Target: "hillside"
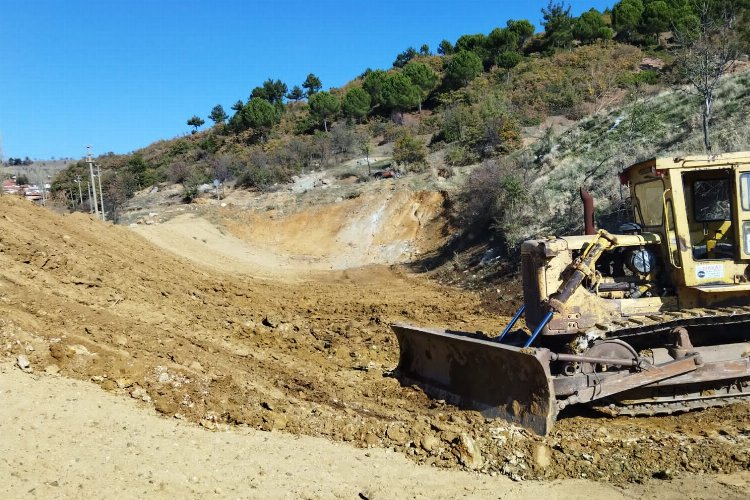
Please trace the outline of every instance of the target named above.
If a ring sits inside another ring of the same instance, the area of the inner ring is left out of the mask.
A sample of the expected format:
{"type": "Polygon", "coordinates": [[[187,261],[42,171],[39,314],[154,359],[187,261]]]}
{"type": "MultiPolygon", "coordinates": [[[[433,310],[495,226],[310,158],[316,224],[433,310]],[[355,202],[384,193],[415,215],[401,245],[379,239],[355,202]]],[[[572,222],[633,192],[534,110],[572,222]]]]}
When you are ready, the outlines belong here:
{"type": "MultiPolygon", "coordinates": [[[[574,179],[562,169],[552,175],[548,155],[557,146],[548,125],[560,120],[582,121],[591,130],[611,120],[602,117],[619,108],[641,107],[629,126],[616,129],[619,142],[636,140],[619,132],[626,128],[641,141],[651,133],[643,127],[663,125],[654,110],[641,104],[652,92],[699,92],[703,98],[681,99],[679,117],[671,116],[666,131],[677,125],[688,135],[695,127],[695,117],[701,115],[717,131],[714,82],[729,72],[748,50],[750,20],[744,1],[692,3],[679,0],[621,0],[601,13],[594,8],[574,17],[565,2],[551,1],[542,11],[541,33],[526,19],[509,19],[488,33],[464,34],[454,41],[444,40],[436,47],[408,48],[396,56],[391,68],[368,68],[338,88],[326,88],[314,72],[296,86],[270,77],[230,106],[216,105],[207,117],[214,125],[201,131],[206,120],[197,114],[186,120],[192,134],[161,141],[127,155],[106,154],[95,159],[103,168],[105,209],[114,220],[133,193],[156,185],[181,184],[183,198],[189,201],[214,180],[256,192],[273,191],[289,184],[294,176],[337,166],[356,158],[361,161],[352,172],[361,183],[371,178],[370,157],[382,159],[379,169],[391,164],[403,173],[438,172],[448,178],[453,167],[498,162],[511,165],[486,168],[505,185],[484,197],[501,199],[503,205],[520,206],[536,196],[549,175],[574,179]]],[[[61,205],[73,210],[89,210],[89,199],[84,200],[76,178],[88,182],[86,163],[80,161],[55,178],[54,187],[61,205]]],[[[520,237],[507,221],[519,219],[514,207],[507,216],[495,209],[481,211],[492,216],[460,223],[512,247],[520,237]]],[[[704,146],[675,138],[630,156],[671,151],[676,140],[694,153],[704,149],[722,152],[739,144],[720,135],[712,147],[708,128],[704,146]]],[[[555,206],[521,225],[557,232],[571,227],[555,206]]],[[[598,163],[597,176],[615,169],[611,152],[605,155],[599,146],[579,159],[598,163]]],[[[735,114],[743,109],[733,104],[735,114]]],[[[455,204],[459,216],[463,207],[455,204]]]]}
{"type": "MultiPolygon", "coordinates": [[[[703,134],[695,107],[694,97],[687,93],[688,88],[669,90],[654,87],[648,92],[635,92],[628,95],[621,105],[583,118],[563,131],[549,133],[529,147],[482,166],[470,177],[464,197],[473,201],[467,205],[495,222],[495,227],[512,248],[524,239],[538,235],[576,233],[583,229],[582,206],[578,197],[578,189],[582,187],[590,191],[597,203],[596,219],[599,226],[615,231],[621,222],[630,220],[628,191],[619,184],[618,173],[631,164],[657,156],[676,157],[703,151],[703,134]]],[[[724,78],[717,87],[711,131],[718,151],[742,151],[750,148],[750,136],[746,124],[750,108],[750,75],[745,62],[736,66],[735,73],[724,78]]]]}
{"type": "MultiPolygon", "coordinates": [[[[581,209],[576,197],[579,186],[589,189],[597,200],[597,217],[601,225],[612,228],[629,216],[624,208],[625,195],[616,184],[617,173],[628,164],[653,156],[688,154],[702,151],[702,133],[695,98],[682,91],[655,85],[629,89],[614,89],[607,107],[575,120],[558,115],[545,118],[541,124],[518,128],[519,147],[502,155],[488,157],[478,163],[455,156],[469,151],[459,143],[443,141],[443,130],[435,127],[434,122],[447,119],[445,113],[405,114],[405,126],[375,121],[368,125],[334,125],[355,136],[377,131],[381,135],[370,138],[368,170],[367,157],[353,143],[338,153],[329,152],[306,167],[284,167],[286,173],[280,179],[255,168],[252,161],[263,161],[272,171],[276,161],[289,162],[294,148],[307,148],[319,141],[327,151],[338,132],[306,138],[282,136],[259,145],[238,145],[216,130],[158,143],[130,156],[98,158],[105,170],[105,197],[109,217],[127,224],[165,204],[179,204],[194,198],[212,198],[211,177],[223,178],[222,191],[242,200],[230,203],[250,209],[287,211],[314,204],[324,205],[380,190],[370,174],[393,165],[394,142],[399,130],[413,130],[421,142],[432,142],[421,167],[402,165],[398,186],[407,185],[411,191],[440,191],[445,201],[442,211],[446,233],[464,232],[461,239],[465,244],[488,243],[509,256],[521,240],[538,235],[580,231],[581,209]],[[202,149],[202,142],[217,139],[227,141],[212,154],[202,149]],[[264,179],[263,184],[248,188],[248,168],[264,179]],[[203,172],[199,177],[179,177],[197,169],[203,172]],[[154,181],[161,193],[147,195],[154,181]]],[[[717,151],[737,151],[750,146],[743,124],[749,109],[746,66],[738,63],[734,74],[727,76],[717,88],[711,129],[717,151]]],[[[86,179],[82,163],[58,176],[54,186],[77,197],[77,186],[70,192],[64,189],[74,174],[86,179]]],[[[471,108],[484,106],[481,81],[465,91],[471,108]]],[[[86,199],[80,209],[89,210],[86,199]]],[[[641,67],[649,61],[641,57],[641,67]]]]}

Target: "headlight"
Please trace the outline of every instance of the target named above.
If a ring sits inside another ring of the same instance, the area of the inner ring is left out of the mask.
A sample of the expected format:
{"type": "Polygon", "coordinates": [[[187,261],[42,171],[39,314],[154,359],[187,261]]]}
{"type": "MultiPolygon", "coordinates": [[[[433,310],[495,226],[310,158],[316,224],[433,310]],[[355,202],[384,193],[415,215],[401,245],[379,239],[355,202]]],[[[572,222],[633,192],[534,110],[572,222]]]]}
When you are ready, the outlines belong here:
{"type": "Polygon", "coordinates": [[[635,273],[644,274],[649,274],[653,270],[655,263],[655,257],[652,251],[643,248],[638,248],[630,251],[627,257],[626,264],[629,269],[635,273]]]}

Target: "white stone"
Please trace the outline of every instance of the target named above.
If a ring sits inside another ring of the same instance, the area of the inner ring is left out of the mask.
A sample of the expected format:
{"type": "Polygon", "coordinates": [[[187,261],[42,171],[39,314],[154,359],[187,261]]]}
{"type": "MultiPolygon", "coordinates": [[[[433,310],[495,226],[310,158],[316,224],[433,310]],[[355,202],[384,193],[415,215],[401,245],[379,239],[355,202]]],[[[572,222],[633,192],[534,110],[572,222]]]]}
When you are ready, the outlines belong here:
{"type": "Polygon", "coordinates": [[[19,368],[25,371],[25,370],[29,369],[30,365],[30,361],[29,360],[25,355],[21,354],[17,356],[17,364],[19,368]]]}

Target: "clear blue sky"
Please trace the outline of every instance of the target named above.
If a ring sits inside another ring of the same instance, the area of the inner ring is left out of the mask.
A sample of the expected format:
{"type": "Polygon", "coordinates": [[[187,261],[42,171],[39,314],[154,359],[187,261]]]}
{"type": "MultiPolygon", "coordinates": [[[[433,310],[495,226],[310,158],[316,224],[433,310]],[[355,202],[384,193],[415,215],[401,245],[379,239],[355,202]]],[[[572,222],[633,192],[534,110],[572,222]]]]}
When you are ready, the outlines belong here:
{"type": "MultiPolygon", "coordinates": [[[[82,158],[89,143],[96,155],[111,151],[122,154],[188,132],[187,119],[195,113],[205,119],[213,106],[221,103],[227,111],[239,99],[246,100],[251,90],[269,77],[281,79],[291,88],[312,72],[320,77],[325,88],[341,86],[367,68],[389,68],[397,54],[411,45],[418,49],[425,42],[434,50],[443,38],[454,42],[461,34],[486,33],[510,19],[528,19],[538,26],[547,0],[514,1],[470,0],[263,1],[219,0],[0,0],[0,142],[4,159],[27,156],[38,159],[57,157],[82,158]]],[[[575,0],[568,2],[575,16],[592,7],[602,10],[616,2],[600,0],[575,0]]]]}

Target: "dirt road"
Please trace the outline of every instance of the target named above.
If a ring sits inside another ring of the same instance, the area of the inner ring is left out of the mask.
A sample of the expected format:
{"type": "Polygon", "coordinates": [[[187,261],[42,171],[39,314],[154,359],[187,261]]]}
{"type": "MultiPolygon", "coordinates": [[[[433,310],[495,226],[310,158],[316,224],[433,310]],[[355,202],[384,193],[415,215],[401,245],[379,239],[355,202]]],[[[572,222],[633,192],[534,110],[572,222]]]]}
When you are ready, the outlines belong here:
{"type": "MultiPolygon", "coordinates": [[[[541,439],[520,429],[428,399],[416,388],[404,387],[387,374],[397,363],[397,346],[388,324],[396,320],[486,331],[496,330],[501,319],[488,312],[478,294],[444,287],[394,268],[377,265],[296,275],[293,279],[259,279],[251,273],[226,272],[212,263],[214,252],[184,252],[186,244],[163,251],[130,230],[95,221],[84,215],[57,216],[20,200],[1,197],[0,210],[0,356],[12,360],[24,355],[35,372],[59,373],[65,377],[40,381],[64,389],[70,378],[92,382],[118,397],[141,401],[168,418],[161,421],[164,442],[180,441],[184,453],[192,453],[194,438],[180,438],[187,422],[202,426],[185,432],[208,437],[227,426],[244,436],[248,428],[266,431],[265,437],[294,436],[325,437],[335,453],[357,453],[348,446],[367,448],[373,457],[392,448],[387,460],[423,463],[422,471],[438,468],[480,471],[444,481],[471,488],[499,474],[519,480],[587,478],[601,483],[584,483],[600,489],[606,483],[628,486],[627,495],[641,482],[654,494],[661,484],[692,485],[690,491],[701,492],[705,486],[729,499],[739,491],[706,474],[738,473],[750,469],[750,405],[652,419],[575,417],[562,420],[551,435],[541,439]],[[673,482],[655,482],[654,478],[674,478],[673,482]]],[[[74,455],[64,455],[65,444],[47,444],[53,434],[32,433],[33,450],[10,444],[0,455],[8,466],[57,453],[56,467],[73,466],[74,455]]],[[[231,217],[221,225],[221,212],[210,216],[217,230],[200,222],[194,231],[218,239],[231,237],[237,248],[256,243],[231,217]]],[[[171,461],[146,444],[159,436],[143,437],[143,460],[171,461]]],[[[374,483],[346,483],[347,490],[334,490],[339,479],[330,479],[330,490],[348,493],[374,483]]],[[[14,426],[24,425],[32,409],[16,407],[14,426]]],[[[297,471],[305,467],[291,451],[278,460],[289,460],[297,471]]],[[[3,435],[28,433],[3,421],[3,435]]],[[[75,432],[92,431],[81,414],[72,412],[85,426],[75,432]]],[[[15,379],[7,369],[0,380],[11,384],[15,379]]],[[[107,410],[112,417],[131,410],[107,410]]],[[[123,402],[101,391],[102,399],[123,402]]],[[[191,224],[182,224],[183,231],[191,232],[191,224]]],[[[376,481],[386,489],[392,482],[376,481]]],[[[220,240],[212,248],[224,248],[220,240]]]]}
{"type": "Polygon", "coordinates": [[[374,499],[407,498],[548,498],[552,499],[601,498],[646,498],[677,499],[710,497],[720,499],[743,498],[750,481],[750,472],[714,477],[694,477],[670,481],[648,481],[644,484],[622,487],[582,480],[516,483],[507,478],[418,466],[400,454],[380,448],[365,450],[319,438],[231,427],[210,431],[186,422],[158,416],[145,405],[103,392],[94,384],[47,375],[41,376],[22,373],[13,363],[0,364],[0,434],[0,495],[4,498],[251,498],[365,498],[374,499]]]}

